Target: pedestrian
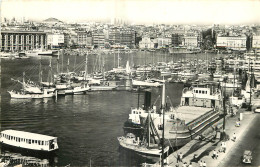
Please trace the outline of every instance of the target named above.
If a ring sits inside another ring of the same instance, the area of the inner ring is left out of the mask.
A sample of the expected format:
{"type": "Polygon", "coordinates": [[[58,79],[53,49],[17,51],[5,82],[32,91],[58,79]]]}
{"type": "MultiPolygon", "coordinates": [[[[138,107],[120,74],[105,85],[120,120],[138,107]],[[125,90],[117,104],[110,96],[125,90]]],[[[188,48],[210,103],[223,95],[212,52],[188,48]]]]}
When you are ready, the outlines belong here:
{"type": "Polygon", "coordinates": [[[191,161],[188,167],[192,167],[192,163],[191,161]]]}
{"type": "Polygon", "coordinates": [[[233,140],[235,143],[236,139],[236,134],[234,132],[233,136],[233,140]]]}
{"type": "Polygon", "coordinates": [[[203,167],[203,164],[202,159],[199,163],[199,166],[202,167],[203,167]]]}
{"type": "Polygon", "coordinates": [[[218,158],[219,152],[217,150],[216,155],[216,160],[218,158]]]}
{"type": "Polygon", "coordinates": [[[187,165],[185,161],[182,166],[183,167],[187,167],[187,165]]]}
{"type": "Polygon", "coordinates": [[[177,157],[177,163],[182,161],[180,159],[180,154],[178,152],[177,157]]]}
{"type": "Polygon", "coordinates": [[[221,151],[225,153],[226,149],[226,144],[227,143],[223,142],[221,144],[221,151]]]}
{"type": "Polygon", "coordinates": [[[216,150],[213,150],[213,152],[212,159],[216,159],[216,150]]]}
{"type": "Polygon", "coordinates": [[[180,155],[180,162],[182,162],[183,155],[180,151],[179,157],[180,155]]]}
{"type": "Polygon", "coordinates": [[[204,160],[203,167],[206,167],[206,162],[204,160]]]}

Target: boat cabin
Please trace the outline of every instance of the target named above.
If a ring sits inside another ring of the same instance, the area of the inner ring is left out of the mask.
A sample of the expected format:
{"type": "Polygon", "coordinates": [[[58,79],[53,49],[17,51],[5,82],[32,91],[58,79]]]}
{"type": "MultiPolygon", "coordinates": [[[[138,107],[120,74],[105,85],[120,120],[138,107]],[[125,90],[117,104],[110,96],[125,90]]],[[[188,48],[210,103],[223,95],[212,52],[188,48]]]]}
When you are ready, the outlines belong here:
{"type": "Polygon", "coordinates": [[[0,142],[7,145],[21,148],[33,150],[38,151],[43,151],[50,152],[58,149],[57,138],[58,137],[55,137],[39,134],[21,131],[13,130],[5,130],[0,133],[0,142]]]}
{"type": "Polygon", "coordinates": [[[221,93],[220,91],[216,89],[214,93],[211,89],[211,88],[196,87],[193,87],[189,88],[184,88],[183,91],[181,99],[181,106],[191,106],[204,107],[211,108],[220,107],[221,105],[222,98],[221,93]]]}

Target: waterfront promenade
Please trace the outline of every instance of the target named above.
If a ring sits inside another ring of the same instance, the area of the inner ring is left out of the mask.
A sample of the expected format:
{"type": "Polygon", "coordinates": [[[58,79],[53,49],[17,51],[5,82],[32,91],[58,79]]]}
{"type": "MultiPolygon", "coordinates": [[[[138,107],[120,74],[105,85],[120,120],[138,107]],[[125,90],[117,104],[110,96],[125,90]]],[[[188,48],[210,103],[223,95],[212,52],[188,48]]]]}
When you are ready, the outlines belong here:
{"type": "MultiPolygon", "coordinates": [[[[187,166],[191,163],[193,167],[200,167],[200,161],[205,162],[207,166],[212,167],[222,167],[225,163],[225,161],[234,148],[238,147],[238,143],[241,138],[245,135],[249,128],[251,124],[257,115],[256,113],[247,111],[244,109],[240,109],[235,116],[228,115],[226,121],[225,130],[226,134],[230,136],[230,140],[226,141],[226,153],[222,152],[218,153],[218,159],[212,159],[214,149],[217,153],[217,151],[221,150],[221,140],[219,139],[211,140],[216,133],[217,132],[208,133],[205,140],[199,140],[199,136],[195,139],[188,143],[180,149],[173,153],[168,157],[166,166],[186,166],[182,164],[186,162],[187,166]],[[238,127],[235,126],[236,122],[240,116],[240,113],[243,113],[243,117],[240,122],[242,126],[238,127]],[[177,163],[177,155],[182,153],[183,157],[182,162],[177,163]],[[236,138],[237,138],[235,142],[231,140],[235,132],[236,138]],[[196,159],[193,158],[195,154],[196,159]]],[[[161,166],[157,162],[154,166],[161,166]]],[[[243,152],[239,152],[238,154],[243,155],[243,152]]]]}

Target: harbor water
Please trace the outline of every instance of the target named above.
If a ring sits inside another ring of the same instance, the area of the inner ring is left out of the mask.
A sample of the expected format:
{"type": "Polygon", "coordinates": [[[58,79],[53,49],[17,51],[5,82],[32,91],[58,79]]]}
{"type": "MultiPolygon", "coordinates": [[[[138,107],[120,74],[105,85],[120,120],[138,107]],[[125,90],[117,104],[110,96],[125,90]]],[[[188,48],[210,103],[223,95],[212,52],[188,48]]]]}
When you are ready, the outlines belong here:
{"type": "MultiPolygon", "coordinates": [[[[48,76],[48,68],[51,60],[53,71],[57,70],[57,57],[42,57],[42,59],[38,58],[6,60],[2,60],[1,65],[1,130],[11,129],[31,132],[58,137],[58,141],[59,149],[56,153],[51,165],[64,166],[69,164],[73,166],[87,166],[91,164],[93,166],[137,166],[144,162],[151,163],[157,161],[148,157],[142,156],[120,149],[117,137],[123,136],[123,124],[127,119],[131,107],[137,107],[138,101],[138,93],[129,91],[109,91],[89,92],[85,95],[74,95],[58,96],[57,101],[55,98],[43,99],[21,100],[12,100],[6,90],[16,89],[15,84],[11,79],[12,78],[21,80],[23,72],[25,72],[26,80],[39,81],[39,66],[41,61],[43,73],[43,80],[46,81],[48,76]]],[[[204,59],[217,56],[215,55],[196,54],[184,55],[171,55],[163,53],[141,52],[119,54],[119,59],[120,65],[125,66],[127,60],[132,65],[150,64],[165,61],[172,61],[176,62],[181,60],[204,59]]],[[[65,55],[59,59],[61,66],[63,63],[63,70],[60,65],[60,71],[64,71],[84,70],[84,66],[85,56],[65,55]]],[[[88,73],[93,72],[97,65],[98,59],[103,59],[105,70],[107,71],[118,65],[118,55],[108,54],[100,58],[96,55],[88,55],[88,73]]],[[[166,94],[174,107],[179,105],[183,87],[183,84],[173,83],[169,83],[166,87],[166,94]]],[[[152,104],[161,93],[160,88],[152,88],[152,104]]],[[[144,93],[140,93],[140,105],[143,104],[144,93]]]]}

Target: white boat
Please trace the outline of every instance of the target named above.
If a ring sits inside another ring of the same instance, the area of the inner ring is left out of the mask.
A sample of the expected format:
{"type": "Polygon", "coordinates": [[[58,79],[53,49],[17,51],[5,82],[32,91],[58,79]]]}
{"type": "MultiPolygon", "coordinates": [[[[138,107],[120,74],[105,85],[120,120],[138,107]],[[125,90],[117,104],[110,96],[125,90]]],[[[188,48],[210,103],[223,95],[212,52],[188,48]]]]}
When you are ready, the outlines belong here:
{"type": "Polygon", "coordinates": [[[53,51],[51,50],[40,50],[42,51],[38,52],[38,55],[51,55],[49,56],[53,55],[53,51]]]}
{"type": "Polygon", "coordinates": [[[9,95],[10,93],[11,98],[20,99],[32,99],[32,96],[29,94],[22,93],[18,92],[16,92],[12,90],[13,91],[8,91],[9,95]]]}
{"type": "Polygon", "coordinates": [[[24,77],[25,74],[23,74],[23,82],[19,81],[20,80],[16,80],[12,78],[11,79],[11,80],[16,81],[21,84],[22,84],[24,91],[24,92],[28,93],[37,94],[42,93],[42,91],[38,85],[34,84],[34,82],[28,80],[27,83],[25,82],[24,77]]]}
{"type": "Polygon", "coordinates": [[[206,73],[199,73],[198,76],[201,77],[208,77],[212,74],[206,73]]]}
{"type": "Polygon", "coordinates": [[[34,57],[34,56],[38,57],[40,55],[47,55],[52,56],[52,54],[53,54],[51,50],[45,50],[39,49],[35,49],[33,50],[25,51],[25,55],[29,57],[34,57]]]}
{"type": "Polygon", "coordinates": [[[144,86],[153,87],[157,87],[162,86],[162,84],[158,82],[154,82],[149,80],[143,81],[136,80],[132,80],[132,85],[135,86],[144,86]]]}
{"type": "Polygon", "coordinates": [[[38,94],[43,92],[42,91],[40,88],[41,87],[36,86],[32,86],[32,85],[25,84],[24,87],[24,91],[28,93],[38,94]]]}
{"type": "Polygon", "coordinates": [[[232,88],[240,88],[241,86],[241,84],[234,82],[236,83],[229,83],[231,82],[224,83],[226,82],[221,82],[220,85],[221,87],[232,88]]]}
{"type": "Polygon", "coordinates": [[[214,73],[213,76],[215,78],[221,78],[222,76],[222,74],[220,73],[214,73]]]}
{"type": "Polygon", "coordinates": [[[35,99],[50,98],[55,96],[55,95],[54,91],[49,91],[51,90],[44,89],[41,93],[37,94],[33,93],[33,94],[22,92],[8,91],[9,95],[10,93],[11,98],[18,99],[35,99]]]}
{"type": "Polygon", "coordinates": [[[0,52],[0,58],[3,59],[16,58],[14,57],[18,56],[18,53],[12,52],[0,52]]]}
{"type": "MultiPolygon", "coordinates": [[[[137,141],[134,134],[130,133],[128,133],[125,138],[123,135],[122,137],[118,137],[118,139],[120,146],[126,149],[128,149],[136,152],[142,154],[156,156],[161,156],[162,154],[162,149],[158,149],[157,146],[149,148],[144,144],[144,145],[141,144],[143,143],[139,141],[139,138],[137,138],[137,141]]],[[[169,148],[169,146],[168,145],[165,149],[164,147],[164,153],[168,152],[169,148]]]]}
{"type": "Polygon", "coordinates": [[[68,84],[64,83],[58,83],[60,84],[56,84],[55,87],[57,90],[63,90],[68,88],[70,86],[68,84]]]}
{"type": "Polygon", "coordinates": [[[113,86],[103,85],[91,85],[90,87],[90,91],[106,91],[113,90],[117,88],[117,86],[113,86]]]}
{"type": "Polygon", "coordinates": [[[54,86],[54,83],[52,82],[41,82],[42,86],[48,87],[53,86],[54,86]]]}
{"type": "Polygon", "coordinates": [[[58,149],[57,137],[55,137],[39,134],[21,131],[15,130],[5,130],[1,132],[0,137],[0,141],[1,143],[6,145],[24,149],[27,149],[37,151],[49,152],[54,151],[58,149]]]}
{"type": "Polygon", "coordinates": [[[90,90],[90,88],[87,83],[87,86],[83,85],[85,86],[80,86],[69,89],[66,89],[65,91],[65,95],[68,94],[83,94],[90,90]]]}

